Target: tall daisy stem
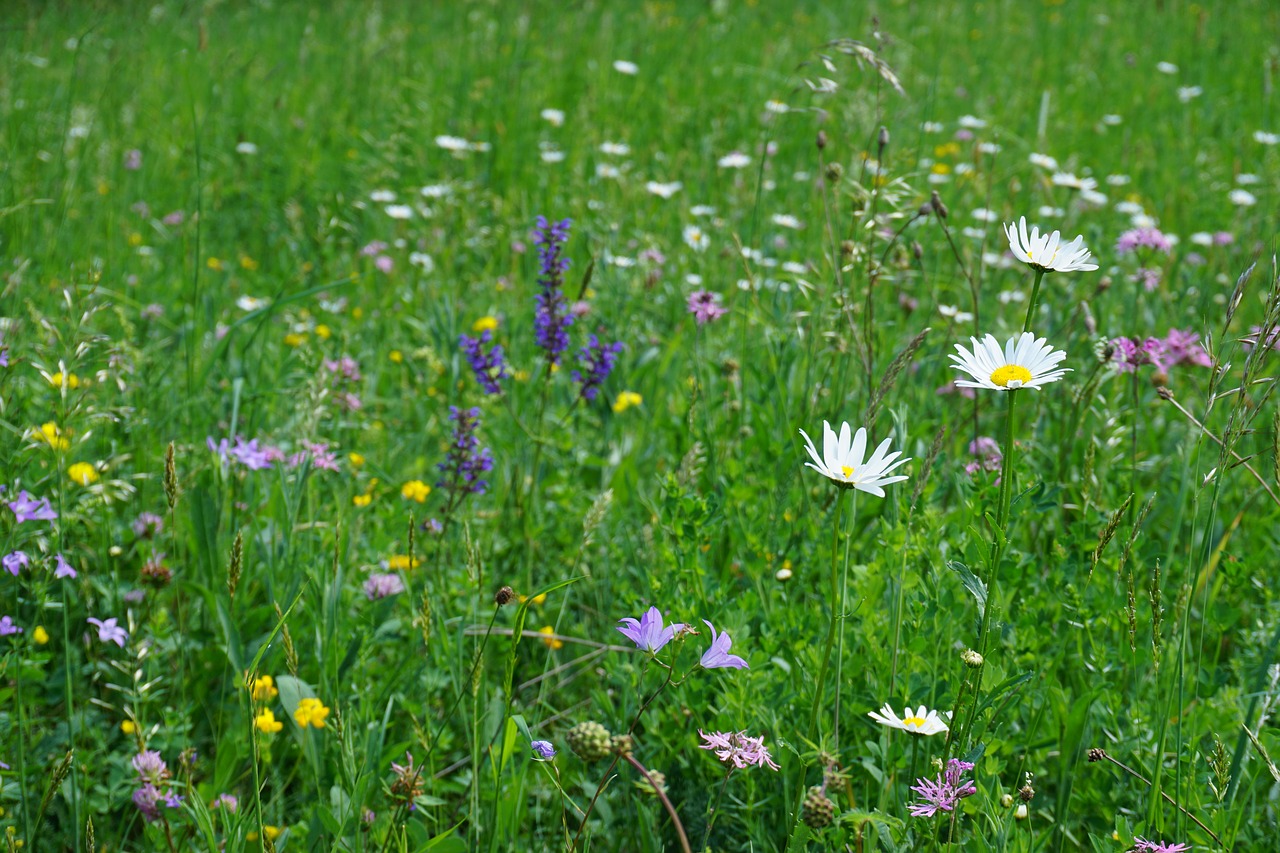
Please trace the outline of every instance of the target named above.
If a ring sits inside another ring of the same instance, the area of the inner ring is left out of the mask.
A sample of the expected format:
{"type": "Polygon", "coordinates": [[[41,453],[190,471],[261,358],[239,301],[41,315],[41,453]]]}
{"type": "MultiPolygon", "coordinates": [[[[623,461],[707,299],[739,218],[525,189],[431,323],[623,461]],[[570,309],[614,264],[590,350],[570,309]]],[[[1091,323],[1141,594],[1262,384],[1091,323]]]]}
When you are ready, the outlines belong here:
{"type": "Polygon", "coordinates": [[[814,690],[814,697],[808,731],[808,738],[813,741],[817,735],[817,724],[819,713],[823,703],[826,681],[832,650],[835,644],[837,624],[842,616],[841,606],[839,566],[839,544],[841,529],[841,515],[846,490],[842,489],[838,492],[833,513],[833,536],[831,554],[829,602],[831,607],[831,615],[822,660],[814,690]]]}
{"type": "Polygon", "coordinates": [[[1029,332],[1035,315],[1041,283],[1046,271],[1041,268],[1036,268],[1036,277],[1033,286],[1024,323],[1023,332],[1029,332]]]}

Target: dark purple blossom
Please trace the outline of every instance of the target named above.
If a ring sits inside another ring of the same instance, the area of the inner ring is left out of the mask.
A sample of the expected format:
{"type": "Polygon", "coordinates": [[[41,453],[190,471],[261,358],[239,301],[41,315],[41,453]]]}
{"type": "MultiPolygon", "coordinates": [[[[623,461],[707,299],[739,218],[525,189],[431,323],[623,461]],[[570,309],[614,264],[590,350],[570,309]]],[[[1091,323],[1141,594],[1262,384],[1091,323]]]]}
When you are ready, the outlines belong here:
{"type": "Polygon", "coordinates": [[[919,778],[911,789],[921,796],[923,801],[910,805],[910,813],[916,817],[932,817],[940,811],[953,812],[960,800],[976,793],[976,786],[969,780],[964,778],[964,774],[975,767],[972,763],[953,758],[948,761],[946,772],[935,779],[919,778]]]}
{"type": "Polygon", "coordinates": [[[467,494],[484,494],[488,485],[481,475],[493,469],[493,459],[489,450],[481,447],[476,432],[480,422],[480,408],[462,409],[451,405],[449,418],[454,424],[451,444],[446,460],[438,465],[443,478],[435,484],[449,495],[449,508],[454,508],[467,494]]]}
{"type": "Polygon", "coordinates": [[[459,339],[461,348],[479,383],[487,394],[501,394],[500,381],[510,376],[505,361],[503,347],[495,343],[486,352],[485,347],[492,342],[491,332],[486,328],[477,339],[462,333],[459,339]]]}
{"type": "Polygon", "coordinates": [[[574,323],[563,288],[563,276],[569,265],[569,260],[563,256],[563,248],[569,236],[571,220],[565,219],[557,223],[549,223],[545,217],[538,216],[533,239],[538,248],[540,271],[538,282],[540,291],[536,297],[535,333],[537,345],[543,350],[549,365],[559,364],[562,353],[569,348],[567,329],[574,323]]]}
{"type": "Polygon", "coordinates": [[[589,339],[588,344],[579,351],[577,358],[580,368],[572,372],[572,379],[581,385],[580,396],[587,401],[592,401],[598,396],[599,390],[614,368],[618,355],[624,347],[623,343],[602,344],[594,333],[589,339]]]}

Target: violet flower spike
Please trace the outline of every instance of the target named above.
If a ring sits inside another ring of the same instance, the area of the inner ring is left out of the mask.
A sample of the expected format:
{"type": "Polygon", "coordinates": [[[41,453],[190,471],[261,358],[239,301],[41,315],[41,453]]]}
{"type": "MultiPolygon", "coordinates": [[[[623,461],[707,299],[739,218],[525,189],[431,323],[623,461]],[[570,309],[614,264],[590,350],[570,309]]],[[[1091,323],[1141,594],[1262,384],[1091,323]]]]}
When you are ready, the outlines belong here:
{"type": "Polygon", "coordinates": [[[571,220],[565,219],[552,225],[544,217],[538,216],[533,239],[538,248],[540,268],[539,292],[536,297],[535,332],[537,345],[543,350],[549,365],[559,365],[561,354],[570,346],[567,331],[576,318],[570,311],[563,289],[563,275],[569,265],[569,260],[563,257],[563,246],[569,236],[571,220]]]}
{"type": "Polygon", "coordinates": [[[484,347],[492,342],[491,332],[486,329],[477,339],[464,334],[459,336],[459,343],[470,366],[478,382],[487,394],[493,395],[501,393],[500,381],[510,376],[505,360],[503,347],[499,344],[495,344],[486,352],[484,347]]]}
{"type": "Polygon", "coordinates": [[[616,364],[617,357],[624,347],[623,343],[602,344],[596,335],[592,334],[587,345],[580,350],[577,358],[581,369],[573,370],[572,379],[581,386],[580,397],[589,402],[594,401],[598,395],[600,388],[607,379],[616,364]]]}
{"type": "Polygon", "coordinates": [[[704,669],[719,668],[728,668],[745,669],[750,667],[742,657],[730,654],[731,640],[727,633],[718,633],[709,621],[703,620],[712,634],[712,644],[701,657],[700,664],[704,669]]]}
{"type": "Polygon", "coordinates": [[[682,623],[674,623],[664,628],[662,615],[656,606],[652,606],[637,620],[628,616],[618,621],[623,624],[616,628],[621,633],[636,644],[637,648],[654,655],[673,639],[678,632],[688,627],[682,623]]]}

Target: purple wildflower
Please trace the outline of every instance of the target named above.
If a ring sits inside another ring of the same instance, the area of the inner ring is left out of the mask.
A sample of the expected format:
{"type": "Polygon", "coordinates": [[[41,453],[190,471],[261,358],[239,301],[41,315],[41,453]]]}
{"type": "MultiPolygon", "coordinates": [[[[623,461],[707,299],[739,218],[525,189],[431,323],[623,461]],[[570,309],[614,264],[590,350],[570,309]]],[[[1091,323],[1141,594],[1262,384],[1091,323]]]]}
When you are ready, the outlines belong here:
{"type": "Polygon", "coordinates": [[[336,360],[326,359],[322,362],[323,369],[337,380],[341,382],[355,383],[360,381],[362,377],[358,361],[345,355],[336,360]]]}
{"type": "Polygon", "coordinates": [[[15,624],[9,615],[0,616],[0,636],[5,636],[22,633],[23,629],[15,624]]]}
{"type": "Polygon", "coordinates": [[[747,735],[745,731],[724,733],[720,732],[706,733],[699,730],[699,734],[706,743],[699,745],[699,748],[714,751],[718,759],[725,765],[734,769],[744,769],[751,766],[768,767],[776,771],[781,768],[772,760],[769,752],[763,743],[763,737],[752,737],[747,735]]]}
{"type": "Polygon", "coordinates": [[[1220,231],[1213,234],[1213,241],[1214,245],[1231,245],[1234,241],[1234,235],[1229,232],[1220,231]]]}
{"type": "Polygon", "coordinates": [[[373,573],[364,583],[363,588],[366,596],[370,601],[377,600],[401,593],[406,589],[399,574],[393,574],[373,573]]]}
{"type": "Polygon", "coordinates": [[[580,396],[590,402],[598,396],[600,386],[606,381],[616,363],[618,355],[624,347],[623,343],[602,344],[596,335],[592,334],[587,345],[579,351],[578,360],[581,369],[572,371],[572,379],[581,385],[580,396]]]}
{"type": "Polygon", "coordinates": [[[163,783],[170,775],[166,764],[159,752],[152,750],[145,750],[133,758],[131,762],[132,766],[137,773],[139,782],[149,782],[156,785],[163,783]]]}
{"type": "Polygon", "coordinates": [[[965,472],[972,476],[979,471],[996,471],[1000,469],[1002,461],[1002,454],[995,439],[989,437],[981,436],[969,443],[969,453],[976,458],[965,466],[965,472]]]}
{"type": "Polygon", "coordinates": [[[91,617],[86,620],[98,629],[98,639],[103,642],[113,642],[123,648],[128,637],[128,633],[117,624],[117,618],[110,618],[104,621],[91,617]]]}
{"type": "Polygon", "coordinates": [[[543,740],[531,741],[531,748],[536,759],[541,760],[551,760],[556,756],[556,750],[551,742],[543,740]]]}
{"type": "Polygon", "coordinates": [[[1250,351],[1262,340],[1264,347],[1272,349],[1280,349],[1280,326],[1272,327],[1269,331],[1258,325],[1252,325],[1250,329],[1250,334],[1240,339],[1246,351],[1250,351]]]}
{"type": "Polygon", "coordinates": [[[1122,233],[1116,243],[1115,248],[1116,254],[1125,254],[1138,251],[1142,249],[1148,249],[1168,254],[1172,248],[1172,243],[1169,238],[1156,228],[1147,227],[1131,229],[1122,233]]]}
{"type": "Polygon", "coordinates": [[[922,797],[922,802],[910,805],[910,813],[916,817],[932,817],[940,811],[952,812],[961,800],[976,793],[976,786],[969,780],[963,778],[963,774],[973,769],[972,763],[953,758],[948,761],[946,772],[934,780],[919,778],[916,785],[910,788],[922,797]]]}
{"type": "Polygon", "coordinates": [[[382,253],[388,248],[388,244],[380,240],[374,240],[367,244],[360,250],[360,254],[369,257],[374,257],[382,253]]]}
{"type": "Polygon", "coordinates": [[[164,312],[164,307],[158,303],[151,303],[143,307],[140,313],[143,319],[157,319],[163,316],[164,312]]]}
{"type": "Polygon", "coordinates": [[[9,571],[14,577],[18,576],[21,569],[29,567],[30,563],[30,559],[26,553],[20,550],[12,552],[0,559],[0,563],[2,563],[5,570],[9,571]]]}
{"type": "Polygon", "coordinates": [[[663,627],[663,615],[655,606],[651,606],[639,620],[627,616],[619,621],[623,623],[617,630],[635,643],[638,649],[655,654],[675,637],[678,632],[688,627],[682,623],[676,623],[663,627]]]}
{"type": "Polygon", "coordinates": [[[449,419],[454,422],[452,441],[446,460],[437,466],[444,477],[435,485],[449,493],[449,508],[453,507],[468,494],[484,494],[489,484],[479,476],[491,470],[494,464],[490,450],[479,447],[479,439],[475,434],[480,422],[480,410],[477,406],[466,410],[451,405],[449,419]]]}
{"type": "Polygon", "coordinates": [[[65,558],[61,553],[55,554],[55,579],[72,578],[77,578],[77,572],[65,558]]]}
{"type": "Polygon", "coordinates": [[[25,490],[21,490],[15,500],[8,502],[8,508],[15,513],[15,523],[21,523],[34,520],[46,520],[50,521],[58,519],[58,514],[51,506],[48,498],[35,499],[25,490]]]}
{"type": "Polygon", "coordinates": [[[500,381],[510,376],[505,361],[503,347],[496,343],[486,352],[484,347],[492,342],[491,332],[486,328],[477,339],[464,334],[459,337],[460,346],[478,381],[487,394],[501,394],[500,381]]]}
{"type": "Polygon", "coordinates": [[[228,813],[236,813],[238,810],[238,798],[232,794],[222,793],[210,804],[210,808],[215,808],[220,807],[225,808],[228,813]]]}
{"type": "Polygon", "coordinates": [[[721,304],[722,296],[718,293],[702,290],[690,294],[687,301],[688,312],[693,314],[698,325],[702,325],[714,321],[727,313],[728,309],[721,304]]]}
{"type": "Polygon", "coordinates": [[[569,260],[563,256],[563,247],[569,236],[571,220],[565,219],[557,223],[549,223],[545,217],[538,216],[533,239],[538,248],[540,268],[539,292],[536,298],[535,332],[537,344],[544,352],[549,365],[559,364],[561,355],[569,346],[567,330],[574,322],[574,317],[569,311],[563,289],[563,276],[569,265],[569,260]]]}
{"type": "Polygon", "coordinates": [[[700,664],[704,669],[719,668],[733,668],[742,669],[749,668],[747,662],[739,656],[730,654],[731,640],[727,633],[718,633],[709,621],[703,620],[712,634],[712,644],[701,657],[700,664]]]}
{"type": "Polygon", "coordinates": [[[317,469],[339,472],[340,468],[336,455],[329,448],[328,443],[304,441],[301,442],[302,449],[288,457],[286,461],[290,468],[296,468],[306,464],[317,469]]]}
{"type": "Polygon", "coordinates": [[[4,342],[2,337],[0,337],[0,367],[6,367],[10,366],[8,349],[4,342]]]}
{"type": "Polygon", "coordinates": [[[165,225],[171,227],[181,225],[185,219],[185,212],[178,210],[170,213],[163,217],[162,222],[165,225]]]}
{"type": "Polygon", "coordinates": [[[437,518],[428,518],[421,523],[420,527],[423,531],[433,535],[440,535],[444,528],[442,523],[437,518]]]}
{"type": "Polygon", "coordinates": [[[1152,267],[1141,267],[1134,272],[1133,278],[1135,282],[1140,283],[1146,292],[1153,292],[1159,285],[1161,278],[1161,274],[1160,270],[1152,267]]]}
{"type": "Polygon", "coordinates": [[[125,170],[133,171],[140,170],[142,163],[142,152],[138,149],[132,149],[127,152],[125,159],[124,166],[125,170]]]}
{"type": "Polygon", "coordinates": [[[132,793],[132,800],[147,823],[154,822],[160,819],[159,805],[163,798],[161,793],[152,783],[146,783],[132,793]]]}
{"type": "Polygon", "coordinates": [[[1131,849],[1131,853],[1184,853],[1192,848],[1187,844],[1168,842],[1152,842],[1139,836],[1134,839],[1134,845],[1131,849]]]}
{"type": "Polygon", "coordinates": [[[133,522],[131,526],[137,538],[150,539],[162,533],[164,526],[162,516],[149,512],[142,512],[133,522]]]}

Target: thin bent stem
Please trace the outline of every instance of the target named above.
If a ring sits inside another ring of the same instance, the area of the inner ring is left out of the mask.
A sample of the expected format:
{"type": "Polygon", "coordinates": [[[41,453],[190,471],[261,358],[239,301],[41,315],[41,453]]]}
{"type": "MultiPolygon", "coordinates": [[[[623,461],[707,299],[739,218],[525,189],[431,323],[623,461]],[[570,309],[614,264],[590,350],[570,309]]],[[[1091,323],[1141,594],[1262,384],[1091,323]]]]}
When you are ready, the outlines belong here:
{"type": "Polygon", "coordinates": [[[628,752],[621,757],[638,770],[649,784],[661,801],[671,819],[684,853],[692,853],[684,828],[674,808],[662,787],[656,783],[645,767],[628,752]]]}
{"type": "Polygon", "coordinates": [[[813,741],[817,734],[817,723],[820,710],[823,704],[827,672],[829,667],[832,649],[834,645],[837,623],[841,616],[840,609],[839,560],[840,516],[846,490],[842,489],[837,495],[832,527],[833,537],[831,552],[830,583],[829,599],[831,607],[831,615],[822,660],[814,690],[814,697],[808,730],[808,738],[813,741]]]}

